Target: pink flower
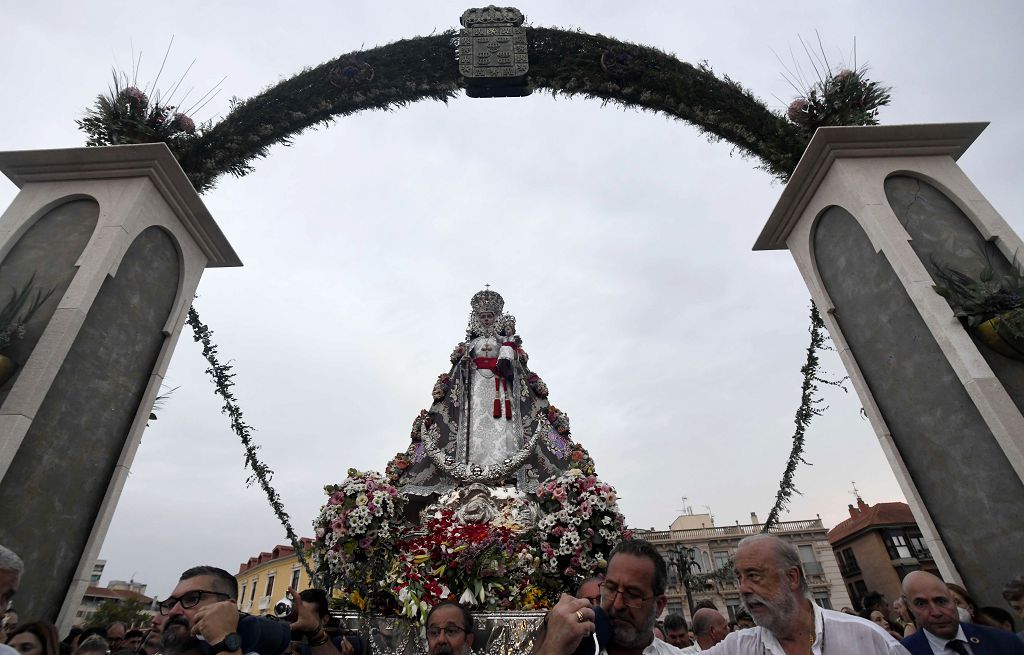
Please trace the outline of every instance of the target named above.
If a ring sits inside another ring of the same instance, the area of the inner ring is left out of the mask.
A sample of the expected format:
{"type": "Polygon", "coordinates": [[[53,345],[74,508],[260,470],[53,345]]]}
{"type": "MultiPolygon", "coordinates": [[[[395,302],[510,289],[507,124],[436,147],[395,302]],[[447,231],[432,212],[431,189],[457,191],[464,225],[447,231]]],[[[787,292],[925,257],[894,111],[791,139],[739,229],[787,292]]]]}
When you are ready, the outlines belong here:
{"type": "Polygon", "coordinates": [[[171,123],[172,127],[188,134],[195,134],[196,128],[194,121],[186,115],[182,113],[175,113],[171,123]]]}

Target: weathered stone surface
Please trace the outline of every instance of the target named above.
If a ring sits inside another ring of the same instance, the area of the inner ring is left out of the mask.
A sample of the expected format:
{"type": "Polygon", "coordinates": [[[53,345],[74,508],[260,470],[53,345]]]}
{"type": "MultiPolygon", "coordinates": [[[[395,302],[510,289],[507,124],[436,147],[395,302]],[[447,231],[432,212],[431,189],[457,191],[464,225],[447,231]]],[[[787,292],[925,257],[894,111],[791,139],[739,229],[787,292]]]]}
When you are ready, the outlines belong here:
{"type": "MultiPolygon", "coordinates": [[[[971,221],[957,205],[941,191],[925,181],[906,175],[895,175],[885,181],[885,192],[892,209],[911,237],[910,245],[936,282],[935,262],[975,275],[980,271],[981,256],[986,253],[996,273],[1004,274],[1010,270],[1011,264],[993,243],[986,240],[971,221]]],[[[973,341],[1019,410],[1024,414],[1024,363],[1006,357],[986,346],[976,337],[972,336],[973,341]]]]}
{"type": "MultiPolygon", "coordinates": [[[[33,287],[44,291],[52,289],[52,294],[26,325],[25,337],[13,343],[4,353],[23,367],[77,271],[76,263],[95,229],[99,213],[99,205],[91,199],[77,199],[60,205],[48,211],[33,224],[17,242],[0,264],[0,297],[6,299],[13,289],[21,289],[34,274],[33,287]]],[[[17,378],[17,374],[0,388],[0,406],[17,378]]]]}
{"type": "Polygon", "coordinates": [[[27,562],[22,585],[31,591],[18,606],[24,615],[53,621],[65,596],[118,461],[165,338],[163,328],[174,305],[180,278],[179,251],[171,237],[162,228],[152,227],[142,232],[128,249],[114,276],[106,279],[8,471],[0,483],[0,507],[4,507],[4,519],[0,527],[0,542],[20,553],[27,562]]]}
{"type": "MultiPolygon", "coordinates": [[[[813,235],[815,259],[823,283],[835,307],[835,317],[920,494],[959,572],[977,589],[995,590],[1024,568],[1024,552],[1019,547],[1019,535],[1005,523],[1024,507],[1024,487],[885,256],[877,252],[856,220],[846,210],[833,206],[820,217],[813,235]]],[[[943,242],[944,229],[910,212],[908,223],[920,225],[921,244],[934,235],[936,244],[943,242]]],[[[901,201],[905,208],[914,205],[905,195],[901,201]]]]}

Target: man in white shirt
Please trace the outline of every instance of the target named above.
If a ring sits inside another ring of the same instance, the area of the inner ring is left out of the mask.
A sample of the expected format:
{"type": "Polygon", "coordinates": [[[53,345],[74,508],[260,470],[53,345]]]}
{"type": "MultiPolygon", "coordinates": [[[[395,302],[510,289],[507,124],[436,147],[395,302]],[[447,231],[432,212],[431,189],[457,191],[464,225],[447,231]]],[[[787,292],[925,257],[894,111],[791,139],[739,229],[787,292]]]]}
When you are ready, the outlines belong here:
{"type": "Polygon", "coordinates": [[[696,611],[692,620],[692,624],[696,639],[694,644],[681,650],[685,653],[695,653],[704,651],[723,641],[729,633],[728,623],[722,614],[716,610],[704,607],[696,611]]]}
{"type": "Polygon", "coordinates": [[[732,633],[721,643],[703,652],[714,655],[907,655],[907,651],[880,627],[869,621],[842,613],[823,609],[809,599],[809,591],[797,550],[785,541],[767,534],[750,536],[741,541],[734,556],[735,572],[743,604],[757,623],[757,627],[732,633]]]}

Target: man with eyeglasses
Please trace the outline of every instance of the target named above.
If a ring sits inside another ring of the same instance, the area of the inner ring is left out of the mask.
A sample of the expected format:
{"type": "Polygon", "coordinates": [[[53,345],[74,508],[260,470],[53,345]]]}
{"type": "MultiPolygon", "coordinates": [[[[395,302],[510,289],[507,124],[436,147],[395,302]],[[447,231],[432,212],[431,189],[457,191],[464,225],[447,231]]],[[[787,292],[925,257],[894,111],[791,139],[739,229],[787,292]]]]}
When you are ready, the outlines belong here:
{"type": "Polygon", "coordinates": [[[712,655],[909,655],[902,645],[876,624],[861,618],[822,608],[811,600],[799,553],[793,545],[773,535],[757,534],[741,540],[734,556],[734,571],[743,605],[753,618],[757,627],[730,633],[722,642],[702,652],[712,655]]]}
{"type": "Polygon", "coordinates": [[[162,652],[166,655],[187,655],[201,652],[200,635],[209,645],[209,655],[224,653],[228,655],[241,655],[241,639],[237,632],[240,615],[237,608],[237,582],[231,574],[219,568],[208,566],[198,566],[185,571],[171,595],[159,603],[160,613],[166,617],[161,638],[162,652]]]}
{"type": "Polygon", "coordinates": [[[468,655],[471,650],[474,637],[472,616],[467,609],[455,603],[449,602],[444,602],[435,606],[428,612],[426,623],[426,632],[428,651],[428,655],[468,655]]]}
{"type": "MultiPolygon", "coordinates": [[[[611,625],[611,640],[606,646],[607,655],[678,655],[679,649],[654,637],[655,620],[666,607],[667,568],[663,558],[653,546],[644,540],[622,541],[613,549],[604,581],[600,585],[601,607],[608,617],[611,625]]],[[[548,613],[546,634],[537,655],[567,655],[574,652],[583,640],[591,638],[596,628],[594,621],[596,615],[588,600],[563,595],[557,605],[548,613]]]]}

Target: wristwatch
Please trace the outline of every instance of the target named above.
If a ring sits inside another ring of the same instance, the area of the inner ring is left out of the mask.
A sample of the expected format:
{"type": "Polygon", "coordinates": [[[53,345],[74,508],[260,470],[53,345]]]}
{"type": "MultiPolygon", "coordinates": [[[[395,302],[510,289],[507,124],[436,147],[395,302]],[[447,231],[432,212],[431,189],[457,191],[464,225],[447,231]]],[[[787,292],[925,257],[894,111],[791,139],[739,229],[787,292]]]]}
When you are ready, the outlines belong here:
{"type": "Polygon", "coordinates": [[[242,642],[241,638],[237,632],[231,632],[221,641],[210,646],[209,655],[216,655],[223,652],[232,652],[241,650],[242,642]]]}

